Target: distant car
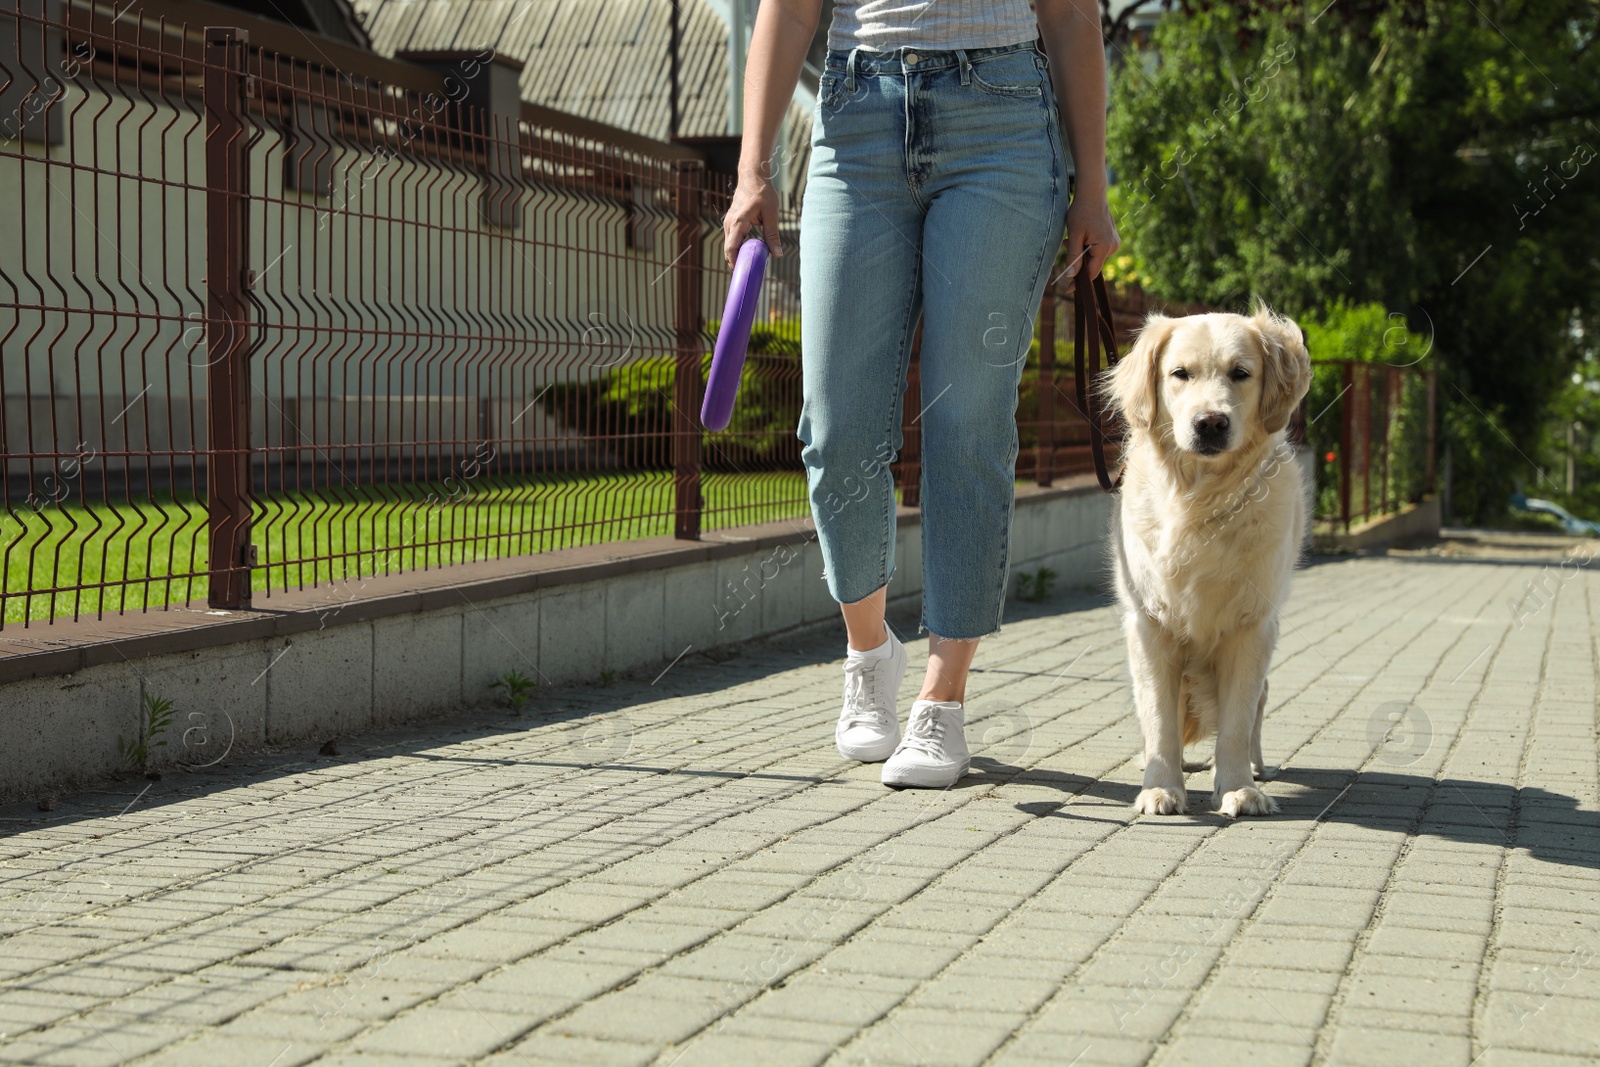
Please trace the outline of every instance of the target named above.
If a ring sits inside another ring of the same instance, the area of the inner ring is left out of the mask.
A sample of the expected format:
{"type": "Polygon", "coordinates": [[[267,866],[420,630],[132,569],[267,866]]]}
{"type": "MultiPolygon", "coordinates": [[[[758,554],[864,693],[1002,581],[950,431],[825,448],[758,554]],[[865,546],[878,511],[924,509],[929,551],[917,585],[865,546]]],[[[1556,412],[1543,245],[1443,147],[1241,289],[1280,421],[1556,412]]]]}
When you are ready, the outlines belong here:
{"type": "Polygon", "coordinates": [[[1578,518],[1559,505],[1553,502],[1537,498],[1529,498],[1515,493],[1510,501],[1513,508],[1531,512],[1551,515],[1559,520],[1566,533],[1583,536],[1600,536],[1600,523],[1578,518]]]}

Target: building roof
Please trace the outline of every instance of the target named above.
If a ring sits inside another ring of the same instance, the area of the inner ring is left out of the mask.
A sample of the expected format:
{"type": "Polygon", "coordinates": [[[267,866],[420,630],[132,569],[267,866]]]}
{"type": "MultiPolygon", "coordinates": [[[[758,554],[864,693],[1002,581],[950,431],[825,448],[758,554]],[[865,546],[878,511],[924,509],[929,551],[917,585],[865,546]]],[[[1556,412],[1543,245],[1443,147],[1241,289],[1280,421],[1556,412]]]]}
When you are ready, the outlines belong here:
{"type": "MultiPolygon", "coordinates": [[[[349,0],[211,0],[211,2],[261,17],[287,23],[303,30],[311,31],[356,47],[369,48],[368,38],[349,0]]],[[[156,8],[157,4],[136,3],[129,6],[156,8]]]]}
{"type": "MultiPolygon", "coordinates": [[[[523,99],[661,140],[669,139],[669,85],[670,5],[664,0],[353,0],[376,51],[388,55],[410,50],[493,50],[524,64],[521,84],[523,99]]],[[[680,19],[680,135],[717,136],[728,130],[727,24],[706,0],[683,0],[680,19]]]]}

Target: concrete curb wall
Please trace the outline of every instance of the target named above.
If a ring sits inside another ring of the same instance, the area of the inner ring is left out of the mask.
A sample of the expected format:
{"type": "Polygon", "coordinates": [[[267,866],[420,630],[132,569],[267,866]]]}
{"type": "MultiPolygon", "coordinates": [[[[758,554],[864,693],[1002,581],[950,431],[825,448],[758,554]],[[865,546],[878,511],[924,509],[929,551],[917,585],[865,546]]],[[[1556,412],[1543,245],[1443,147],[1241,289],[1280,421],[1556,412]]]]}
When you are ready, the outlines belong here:
{"type": "Polygon", "coordinates": [[[1441,528],[1441,505],[1438,497],[1429,497],[1416,504],[1407,505],[1396,513],[1380,516],[1355,526],[1348,532],[1335,532],[1320,534],[1315,538],[1318,551],[1335,552],[1354,552],[1421,538],[1438,538],[1441,528]]]}
{"type": "MultiPolygon", "coordinates": [[[[822,579],[822,556],[808,519],[710,532],[700,543],[651,538],[364,582],[353,592],[314,591],[273,598],[255,611],[216,614],[195,609],[6,630],[0,639],[0,795],[23,795],[107,778],[124,766],[117,739],[137,739],[144,696],[170,698],[176,714],[148,765],[200,767],[268,745],[349,735],[371,727],[448,714],[492,702],[491,680],[515,669],[547,686],[598,681],[602,672],[659,671],[680,656],[802,629],[833,626],[843,633],[839,612],[822,579]]],[[[1017,572],[1048,565],[1061,587],[1105,585],[1104,541],[1111,499],[1077,478],[1069,485],[1048,489],[1018,488],[1012,547],[1012,593],[1017,572]]],[[[914,509],[900,508],[890,605],[901,610],[921,604],[921,519],[914,509]]]]}

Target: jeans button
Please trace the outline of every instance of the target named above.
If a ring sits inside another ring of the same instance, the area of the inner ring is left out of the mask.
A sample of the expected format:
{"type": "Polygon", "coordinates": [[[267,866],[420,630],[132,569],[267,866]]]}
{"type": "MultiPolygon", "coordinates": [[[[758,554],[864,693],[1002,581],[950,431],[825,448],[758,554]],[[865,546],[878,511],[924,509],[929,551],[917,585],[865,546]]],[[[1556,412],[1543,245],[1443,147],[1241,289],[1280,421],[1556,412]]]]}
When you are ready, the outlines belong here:
{"type": "Polygon", "coordinates": [[[905,60],[908,65],[916,65],[920,58],[915,52],[910,52],[905,55],[905,60]]]}

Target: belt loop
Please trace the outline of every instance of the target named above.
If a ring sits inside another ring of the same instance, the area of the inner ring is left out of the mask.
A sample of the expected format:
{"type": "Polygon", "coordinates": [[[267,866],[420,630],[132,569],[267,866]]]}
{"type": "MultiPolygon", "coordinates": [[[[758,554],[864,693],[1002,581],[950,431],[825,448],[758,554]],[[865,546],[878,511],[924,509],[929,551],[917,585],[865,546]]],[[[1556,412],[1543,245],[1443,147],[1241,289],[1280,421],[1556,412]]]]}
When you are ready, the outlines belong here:
{"type": "Polygon", "coordinates": [[[845,88],[847,92],[853,94],[856,90],[856,58],[861,46],[857,45],[851,49],[846,59],[846,73],[845,88]]]}
{"type": "Polygon", "coordinates": [[[970,75],[971,65],[965,49],[956,49],[955,51],[959,61],[961,73],[961,84],[967,87],[970,83],[970,75]]]}

